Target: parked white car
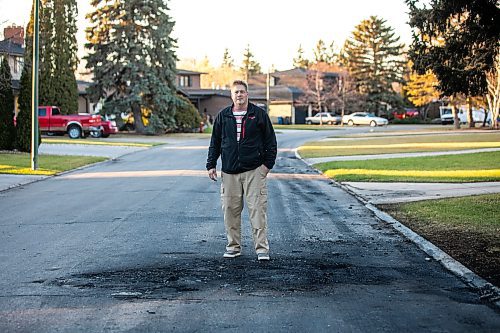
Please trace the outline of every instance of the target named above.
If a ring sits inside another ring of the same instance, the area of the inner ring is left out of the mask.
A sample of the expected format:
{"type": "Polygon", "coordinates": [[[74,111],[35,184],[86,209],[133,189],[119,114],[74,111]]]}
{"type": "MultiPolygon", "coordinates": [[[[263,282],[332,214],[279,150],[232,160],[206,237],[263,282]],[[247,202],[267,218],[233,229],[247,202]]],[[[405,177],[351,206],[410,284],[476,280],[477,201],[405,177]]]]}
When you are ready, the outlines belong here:
{"type": "Polygon", "coordinates": [[[344,116],[342,120],[344,124],[348,124],[349,126],[358,125],[369,125],[373,127],[378,126],[383,126],[388,125],[388,120],[384,118],[378,117],[373,114],[365,112],[356,112],[351,114],[344,116]]]}
{"type": "Polygon", "coordinates": [[[335,124],[340,124],[341,122],[341,117],[328,112],[321,112],[319,113],[318,113],[314,116],[305,118],[306,122],[306,124],[330,124],[328,125],[335,124]]]}

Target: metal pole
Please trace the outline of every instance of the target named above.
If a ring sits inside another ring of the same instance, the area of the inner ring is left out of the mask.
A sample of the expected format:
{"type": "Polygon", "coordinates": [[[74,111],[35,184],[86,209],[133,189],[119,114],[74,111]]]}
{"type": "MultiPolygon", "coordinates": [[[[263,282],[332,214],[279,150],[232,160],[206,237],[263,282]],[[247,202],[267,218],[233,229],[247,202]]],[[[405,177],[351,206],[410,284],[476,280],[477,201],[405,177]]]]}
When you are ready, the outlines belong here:
{"type": "Polygon", "coordinates": [[[344,125],[343,121],[345,110],[345,101],[344,97],[345,89],[344,91],[345,84],[344,80],[341,76],[339,79],[340,86],[340,90],[342,98],[341,116],[341,127],[345,126],[344,125]]]}
{"type": "Polygon", "coordinates": [[[31,170],[38,170],[38,140],[39,142],[38,133],[38,82],[39,48],[39,12],[40,0],[34,0],[34,30],[33,37],[32,80],[32,122],[31,145],[31,170]]]}
{"type": "Polygon", "coordinates": [[[267,71],[266,82],[266,94],[267,110],[268,115],[270,111],[270,72],[269,67],[267,71]]]}

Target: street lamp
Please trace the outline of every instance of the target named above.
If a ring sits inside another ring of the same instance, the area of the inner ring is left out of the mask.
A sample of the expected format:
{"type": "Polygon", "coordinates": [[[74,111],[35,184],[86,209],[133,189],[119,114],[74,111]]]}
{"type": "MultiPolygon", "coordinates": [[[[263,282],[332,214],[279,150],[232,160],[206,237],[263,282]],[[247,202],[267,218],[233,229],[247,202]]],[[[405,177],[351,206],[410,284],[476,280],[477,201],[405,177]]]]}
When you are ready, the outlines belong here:
{"type": "Polygon", "coordinates": [[[31,141],[31,151],[30,155],[31,159],[31,170],[37,170],[38,168],[38,121],[38,79],[39,45],[39,12],[40,0],[34,0],[33,22],[34,22],[33,44],[32,73],[32,118],[31,141]]]}

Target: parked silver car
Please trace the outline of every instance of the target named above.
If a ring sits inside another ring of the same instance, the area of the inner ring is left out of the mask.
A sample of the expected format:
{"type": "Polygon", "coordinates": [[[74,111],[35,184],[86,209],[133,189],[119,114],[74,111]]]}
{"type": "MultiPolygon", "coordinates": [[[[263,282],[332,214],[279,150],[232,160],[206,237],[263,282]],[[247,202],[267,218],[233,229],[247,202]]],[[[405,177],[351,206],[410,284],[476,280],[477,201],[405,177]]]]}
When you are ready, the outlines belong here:
{"type": "Polygon", "coordinates": [[[383,126],[388,125],[388,120],[384,118],[378,117],[373,114],[365,112],[356,112],[351,114],[344,116],[342,120],[344,124],[348,124],[349,126],[358,125],[369,125],[373,127],[378,126],[383,126]]]}
{"type": "Polygon", "coordinates": [[[305,118],[306,122],[306,124],[330,124],[328,125],[335,124],[340,124],[342,119],[341,117],[328,112],[321,112],[319,113],[318,113],[314,116],[305,118]]]}

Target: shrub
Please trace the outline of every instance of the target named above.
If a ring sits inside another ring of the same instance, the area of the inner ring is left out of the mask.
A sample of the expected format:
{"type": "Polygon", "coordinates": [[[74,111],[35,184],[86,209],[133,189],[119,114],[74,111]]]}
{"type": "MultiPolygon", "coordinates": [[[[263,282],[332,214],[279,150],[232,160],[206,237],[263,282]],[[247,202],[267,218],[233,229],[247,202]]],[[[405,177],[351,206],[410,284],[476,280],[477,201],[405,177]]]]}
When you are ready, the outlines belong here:
{"type": "Polygon", "coordinates": [[[186,98],[181,96],[180,99],[184,102],[181,107],[176,110],[175,117],[176,127],[176,131],[181,132],[193,132],[193,129],[199,128],[202,119],[199,113],[193,104],[186,98]]]}

